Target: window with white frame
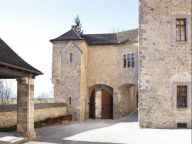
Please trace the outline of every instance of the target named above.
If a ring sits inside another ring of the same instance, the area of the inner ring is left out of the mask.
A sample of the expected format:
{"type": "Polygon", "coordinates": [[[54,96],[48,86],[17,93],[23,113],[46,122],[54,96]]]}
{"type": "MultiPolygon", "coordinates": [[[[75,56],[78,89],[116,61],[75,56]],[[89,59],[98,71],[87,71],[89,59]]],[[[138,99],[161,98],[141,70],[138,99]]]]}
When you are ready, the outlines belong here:
{"type": "Polygon", "coordinates": [[[129,53],[127,54],[123,54],[123,68],[134,68],[135,66],[135,53],[129,53]]]}

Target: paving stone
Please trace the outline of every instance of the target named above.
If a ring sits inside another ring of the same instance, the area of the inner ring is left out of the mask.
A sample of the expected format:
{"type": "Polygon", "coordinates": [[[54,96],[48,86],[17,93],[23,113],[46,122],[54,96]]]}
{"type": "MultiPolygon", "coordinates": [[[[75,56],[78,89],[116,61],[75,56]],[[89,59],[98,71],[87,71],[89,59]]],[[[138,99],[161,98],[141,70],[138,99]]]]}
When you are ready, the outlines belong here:
{"type": "Polygon", "coordinates": [[[62,144],[60,143],[69,144],[191,144],[191,129],[143,129],[139,128],[137,120],[137,114],[133,114],[133,115],[116,120],[88,120],[84,122],[65,125],[59,125],[47,127],[36,129],[37,135],[37,140],[29,142],[26,144],[62,144]]]}

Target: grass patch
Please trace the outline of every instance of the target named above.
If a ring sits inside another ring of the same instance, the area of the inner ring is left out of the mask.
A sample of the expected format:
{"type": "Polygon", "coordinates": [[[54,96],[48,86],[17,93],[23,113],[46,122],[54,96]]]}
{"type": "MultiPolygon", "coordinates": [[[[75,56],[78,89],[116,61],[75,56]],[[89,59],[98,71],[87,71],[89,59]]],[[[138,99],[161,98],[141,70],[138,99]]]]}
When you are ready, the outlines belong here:
{"type": "MultiPolygon", "coordinates": [[[[8,127],[2,127],[0,128],[0,132],[11,132],[16,131],[17,127],[15,124],[14,126],[8,127]]],[[[34,127],[37,128],[44,127],[46,125],[45,122],[46,121],[39,121],[34,123],[34,127]]]]}
{"type": "Polygon", "coordinates": [[[14,126],[8,127],[4,127],[0,128],[0,132],[9,132],[16,131],[16,125],[14,126]]]}
{"type": "MultiPolygon", "coordinates": [[[[68,122],[72,121],[72,116],[70,115],[65,115],[67,116],[62,116],[54,118],[47,118],[46,120],[35,122],[34,125],[35,128],[38,128],[51,125],[57,124],[61,124],[65,121],[69,121],[68,122]]],[[[0,128],[0,132],[11,132],[16,131],[17,127],[16,125],[14,126],[8,127],[4,127],[0,128]]]]}
{"type": "Polygon", "coordinates": [[[35,122],[34,125],[35,128],[38,128],[46,126],[46,125],[45,121],[37,121],[39,122],[35,122]]]}

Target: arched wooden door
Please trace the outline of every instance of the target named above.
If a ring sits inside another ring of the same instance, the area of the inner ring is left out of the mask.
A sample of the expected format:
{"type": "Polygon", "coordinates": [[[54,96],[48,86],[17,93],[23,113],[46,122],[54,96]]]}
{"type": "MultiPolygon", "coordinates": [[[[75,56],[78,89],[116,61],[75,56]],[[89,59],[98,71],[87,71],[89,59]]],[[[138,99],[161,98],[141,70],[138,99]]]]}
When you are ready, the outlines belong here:
{"type": "MultiPolygon", "coordinates": [[[[113,119],[113,99],[112,94],[111,94],[107,91],[103,89],[102,88],[101,104],[101,118],[104,119],[113,119]]],[[[96,108],[95,103],[95,97],[96,93],[95,89],[94,89],[91,94],[89,106],[90,107],[89,112],[89,118],[94,119],[95,119],[96,115],[95,117],[96,113],[95,115],[96,108]]]]}
{"type": "Polygon", "coordinates": [[[95,119],[95,89],[94,89],[91,94],[89,106],[90,107],[89,112],[89,118],[94,119],[95,119]]]}
{"type": "Polygon", "coordinates": [[[113,119],[113,98],[111,94],[107,91],[103,89],[102,92],[102,103],[101,118],[104,119],[113,119]]]}

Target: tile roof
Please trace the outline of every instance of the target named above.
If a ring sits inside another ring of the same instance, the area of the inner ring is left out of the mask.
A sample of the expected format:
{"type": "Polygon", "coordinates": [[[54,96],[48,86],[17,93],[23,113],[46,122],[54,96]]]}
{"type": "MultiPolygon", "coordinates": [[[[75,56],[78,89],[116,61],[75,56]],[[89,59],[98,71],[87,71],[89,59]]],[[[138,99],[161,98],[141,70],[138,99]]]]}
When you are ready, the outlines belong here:
{"type": "Polygon", "coordinates": [[[138,29],[135,29],[121,32],[117,33],[113,33],[99,34],[84,34],[80,35],[77,33],[72,29],[55,39],[49,40],[52,42],[57,41],[61,41],[78,40],[84,40],[90,45],[116,45],[125,43],[130,42],[138,42],[138,29]]]}
{"type": "Polygon", "coordinates": [[[117,41],[121,43],[126,42],[138,42],[138,29],[131,29],[133,30],[123,31],[116,34],[117,38],[117,41]]]}
{"type": "Polygon", "coordinates": [[[86,40],[86,42],[90,45],[98,45],[113,44],[111,45],[115,44],[119,44],[117,42],[116,34],[112,33],[108,34],[85,34],[81,36],[86,40]]]}
{"type": "Polygon", "coordinates": [[[36,75],[39,75],[43,73],[41,72],[30,65],[26,62],[11,49],[0,37],[0,64],[3,65],[14,68],[22,70],[27,72],[32,73],[36,75]]]}
{"type": "Polygon", "coordinates": [[[77,33],[72,29],[70,30],[69,31],[54,39],[50,40],[51,42],[54,41],[61,41],[74,40],[83,40],[83,38],[77,33]]]}

